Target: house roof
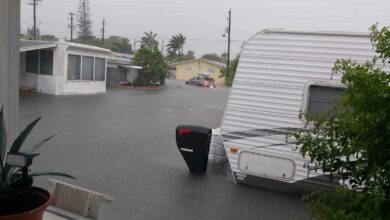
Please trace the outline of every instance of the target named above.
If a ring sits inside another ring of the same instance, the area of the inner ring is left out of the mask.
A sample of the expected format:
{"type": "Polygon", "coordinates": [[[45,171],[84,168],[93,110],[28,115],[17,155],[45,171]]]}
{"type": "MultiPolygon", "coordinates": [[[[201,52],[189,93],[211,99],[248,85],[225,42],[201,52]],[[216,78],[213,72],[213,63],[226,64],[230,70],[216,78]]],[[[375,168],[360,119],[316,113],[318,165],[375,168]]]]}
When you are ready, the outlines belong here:
{"type": "Polygon", "coordinates": [[[68,44],[69,48],[75,48],[88,50],[97,51],[105,53],[111,53],[111,50],[100,47],[83,44],[70,42],[62,42],[68,44]]]}
{"type": "Polygon", "coordinates": [[[174,66],[175,66],[187,63],[196,62],[204,62],[221,68],[225,66],[225,64],[221,62],[214,61],[202,58],[198,58],[200,59],[196,59],[185,61],[172,64],[174,66]]]}
{"type": "Polygon", "coordinates": [[[141,66],[127,65],[119,65],[124,68],[135,69],[140,69],[141,71],[142,67],[141,66]]]}
{"type": "Polygon", "coordinates": [[[132,57],[132,55],[126,53],[112,52],[111,53],[110,58],[120,58],[131,59],[132,57]]]}
{"type": "Polygon", "coordinates": [[[58,44],[67,44],[69,48],[78,48],[88,50],[98,51],[106,53],[112,53],[109,49],[93,46],[77,43],[60,41],[60,42],[53,41],[49,41],[29,40],[20,40],[20,52],[23,52],[35,50],[44,49],[57,47],[58,44]]]}
{"type": "Polygon", "coordinates": [[[112,64],[128,65],[132,64],[131,57],[131,55],[130,54],[126,54],[122,53],[111,52],[108,58],[108,62],[112,64]]]}
{"type": "Polygon", "coordinates": [[[34,50],[42,49],[53,48],[57,46],[57,42],[53,41],[46,41],[28,40],[20,40],[20,52],[24,52],[34,50]]]}
{"type": "Polygon", "coordinates": [[[120,67],[132,69],[142,69],[142,67],[140,66],[134,66],[134,64],[132,60],[131,60],[133,56],[129,54],[124,53],[112,52],[111,52],[108,58],[108,63],[109,67],[114,67],[116,68],[120,66],[120,67]]]}

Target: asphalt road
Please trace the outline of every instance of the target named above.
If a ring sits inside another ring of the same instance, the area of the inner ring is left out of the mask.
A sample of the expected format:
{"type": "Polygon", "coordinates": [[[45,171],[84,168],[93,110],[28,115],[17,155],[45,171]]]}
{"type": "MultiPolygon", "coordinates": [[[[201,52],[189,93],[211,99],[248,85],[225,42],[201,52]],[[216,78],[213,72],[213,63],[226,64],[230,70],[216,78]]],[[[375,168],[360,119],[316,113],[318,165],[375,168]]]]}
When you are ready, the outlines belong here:
{"type": "MultiPolygon", "coordinates": [[[[102,219],[218,219],[310,219],[298,197],[251,187],[235,184],[229,174],[228,164],[216,165],[211,164],[207,174],[203,176],[191,176],[175,144],[175,127],[180,124],[192,124],[216,128],[220,124],[229,92],[229,88],[221,87],[210,89],[184,85],[184,82],[168,81],[165,89],[158,91],[149,91],[118,89],[109,89],[106,94],[69,96],[33,95],[21,95],[20,112],[20,126],[24,127],[37,116],[43,116],[41,121],[28,140],[26,146],[30,145],[54,133],[56,137],[40,149],[41,155],[32,166],[33,171],[64,171],[77,177],[76,181],[58,178],[74,184],[104,193],[114,198],[114,203],[103,206],[102,219]]],[[[46,178],[36,178],[36,184],[46,188],[46,178]]]]}

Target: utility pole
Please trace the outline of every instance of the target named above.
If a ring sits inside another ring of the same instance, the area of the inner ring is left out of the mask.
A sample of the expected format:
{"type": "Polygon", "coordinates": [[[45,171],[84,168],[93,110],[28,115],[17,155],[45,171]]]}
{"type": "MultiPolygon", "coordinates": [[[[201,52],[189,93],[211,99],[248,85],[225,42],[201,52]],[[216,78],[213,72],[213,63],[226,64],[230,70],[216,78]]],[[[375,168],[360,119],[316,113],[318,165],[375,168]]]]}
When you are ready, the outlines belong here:
{"type": "Polygon", "coordinates": [[[36,40],[36,29],[37,31],[36,26],[36,7],[37,3],[36,0],[33,0],[33,15],[34,19],[33,17],[34,21],[34,31],[33,29],[34,40],[36,40]]]}
{"type": "Polygon", "coordinates": [[[83,3],[83,18],[84,22],[83,27],[83,31],[84,33],[83,34],[85,38],[86,32],[86,1],[84,0],[83,3]]]}
{"type": "Polygon", "coordinates": [[[229,75],[230,59],[230,51],[231,35],[231,8],[229,11],[229,20],[228,35],[228,47],[227,62],[227,66],[226,77],[227,79],[229,75]]]}
{"type": "Polygon", "coordinates": [[[33,6],[33,37],[35,41],[37,37],[37,32],[36,17],[36,7],[39,1],[42,1],[40,0],[33,0],[28,4],[33,6]]]}
{"type": "Polygon", "coordinates": [[[164,52],[164,40],[162,40],[161,51],[163,54],[164,52]]]}
{"type": "Polygon", "coordinates": [[[73,39],[73,26],[74,28],[73,21],[73,16],[76,14],[72,13],[69,13],[70,17],[71,15],[71,19],[70,32],[71,30],[70,35],[70,40],[72,43],[73,39]]]}
{"type": "Polygon", "coordinates": [[[104,45],[105,37],[105,18],[103,18],[102,27],[102,45],[104,45]]]}
{"type": "Polygon", "coordinates": [[[133,64],[132,69],[132,73],[131,71],[132,75],[132,80],[131,85],[132,83],[132,88],[134,88],[134,72],[135,60],[136,50],[136,46],[137,42],[141,42],[141,41],[134,39],[133,48],[133,57],[132,62],[133,64]]]}

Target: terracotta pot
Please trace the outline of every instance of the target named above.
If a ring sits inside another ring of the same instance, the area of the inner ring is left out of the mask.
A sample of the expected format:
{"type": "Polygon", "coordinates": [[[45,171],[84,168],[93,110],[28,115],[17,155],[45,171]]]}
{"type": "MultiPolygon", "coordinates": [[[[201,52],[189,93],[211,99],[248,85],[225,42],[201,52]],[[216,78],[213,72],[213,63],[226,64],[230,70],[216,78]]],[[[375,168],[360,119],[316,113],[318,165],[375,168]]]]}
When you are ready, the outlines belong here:
{"type": "Polygon", "coordinates": [[[50,193],[43,189],[35,187],[32,187],[29,197],[27,200],[32,203],[36,203],[34,208],[24,212],[16,214],[3,216],[0,216],[0,220],[42,220],[44,212],[46,209],[50,204],[52,200],[52,195],[51,197],[50,193]]]}

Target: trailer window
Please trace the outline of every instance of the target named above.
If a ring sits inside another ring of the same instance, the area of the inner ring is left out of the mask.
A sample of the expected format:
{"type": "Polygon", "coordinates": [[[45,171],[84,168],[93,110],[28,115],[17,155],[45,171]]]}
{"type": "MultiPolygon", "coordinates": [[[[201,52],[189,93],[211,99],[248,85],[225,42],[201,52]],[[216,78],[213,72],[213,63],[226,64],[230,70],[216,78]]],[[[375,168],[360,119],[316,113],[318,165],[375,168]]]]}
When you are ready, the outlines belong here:
{"type": "Polygon", "coordinates": [[[95,58],[95,80],[98,81],[105,81],[106,64],[106,60],[103,58],[95,58]]]}
{"type": "Polygon", "coordinates": [[[40,50],[40,69],[39,74],[44,75],[53,75],[53,51],[51,50],[40,50]]]}
{"type": "Polygon", "coordinates": [[[344,90],[344,88],[338,87],[327,86],[317,85],[311,85],[310,87],[309,85],[308,98],[307,108],[306,110],[307,114],[311,117],[315,117],[327,111],[334,105],[336,101],[340,100],[342,93],[344,90]]]}
{"type": "Polygon", "coordinates": [[[69,55],[68,58],[68,79],[71,80],[78,80],[80,79],[81,65],[81,56],[75,55],[69,55]]]}
{"type": "Polygon", "coordinates": [[[93,80],[94,68],[94,58],[92,57],[87,56],[83,56],[82,59],[82,80],[87,80],[91,81],[93,80]]]}
{"type": "Polygon", "coordinates": [[[26,54],[26,72],[29,73],[34,73],[38,74],[39,64],[39,50],[34,50],[32,51],[27,51],[26,54]]]}

